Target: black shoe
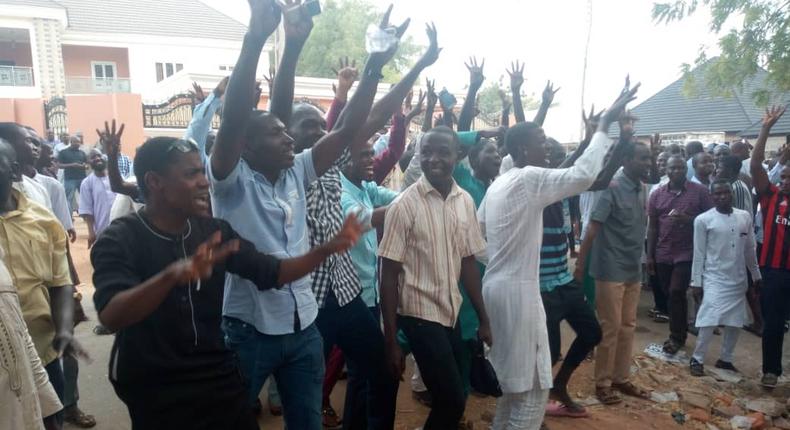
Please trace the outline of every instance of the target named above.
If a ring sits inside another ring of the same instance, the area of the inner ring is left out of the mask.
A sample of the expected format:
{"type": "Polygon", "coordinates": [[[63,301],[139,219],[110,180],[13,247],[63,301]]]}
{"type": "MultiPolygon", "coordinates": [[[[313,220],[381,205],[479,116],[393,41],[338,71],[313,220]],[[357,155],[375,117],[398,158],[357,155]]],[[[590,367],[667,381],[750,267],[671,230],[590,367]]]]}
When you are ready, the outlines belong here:
{"type": "Polygon", "coordinates": [[[697,359],[692,358],[690,361],[690,374],[693,376],[697,377],[701,377],[705,375],[704,370],[704,365],[696,360],[697,359]]]}
{"type": "Polygon", "coordinates": [[[690,325],[688,325],[687,330],[687,331],[695,336],[698,336],[699,334],[699,330],[696,326],[690,325]]]}
{"type": "Polygon", "coordinates": [[[95,326],[93,330],[94,334],[102,336],[103,335],[109,335],[114,333],[104,326],[100,324],[99,324],[95,326]]]}
{"type": "Polygon", "coordinates": [[[718,360],[715,364],[715,367],[719,369],[727,370],[738,373],[738,371],[731,362],[726,362],[722,360],[718,360]]]}
{"type": "Polygon", "coordinates": [[[419,392],[417,391],[412,391],[412,396],[414,400],[427,407],[431,407],[432,403],[432,396],[428,390],[419,392]]]}

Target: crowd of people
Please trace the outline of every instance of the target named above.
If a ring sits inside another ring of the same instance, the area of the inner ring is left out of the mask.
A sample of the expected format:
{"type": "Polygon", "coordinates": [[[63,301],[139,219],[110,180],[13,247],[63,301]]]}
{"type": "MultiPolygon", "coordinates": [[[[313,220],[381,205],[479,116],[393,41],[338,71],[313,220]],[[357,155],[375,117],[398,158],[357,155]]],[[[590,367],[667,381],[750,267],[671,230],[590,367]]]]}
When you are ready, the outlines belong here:
{"type": "Polygon", "coordinates": [[[294,79],[299,56],[313,26],[310,10],[298,0],[251,0],[251,19],[234,72],[207,95],[196,85],[197,105],[184,138],[155,137],[140,145],[133,160],[121,153],[124,126],[111,119],[97,132],[95,148],[83,149],[84,135],[40,136],[31,128],[15,123],[0,123],[0,276],[1,414],[12,429],[61,428],[64,420],[88,428],[97,422],[78,408],[78,359],[90,357],[73,335],[74,326],[85,319],[69,244],[78,240],[72,218],[76,212],[87,223],[98,334],[115,334],[107,374],[116,394],[127,406],[133,429],[257,429],[261,390],[268,383],[269,407],[291,429],[393,429],[397,395],[408,355],[413,364],[411,386],[415,399],[431,407],[423,429],[458,429],[471,392],[498,396],[493,429],[543,429],[545,416],[586,417],[590,414],[567,390],[572,374],[587,359],[594,359],[595,394],[605,406],[622,402],[622,395],[649,399],[647,390],[629,380],[641,286],[649,285],[656,303],[649,316],[669,326],[663,352],[675,356],[695,336],[689,374],[702,377],[711,338],[723,330],[722,350],[714,367],[736,372],[734,349],[743,326],[762,335],[762,385],[769,389],[778,385],[790,298],[790,148],[766,161],[765,144],[784,107],[768,108],[756,143],[662,145],[657,134],[648,143],[635,139],[637,119],[627,109],[640,88],[628,80],[608,109],[583,115],[585,137],[570,154],[541,128],[558,90],[548,83],[535,119],[527,121],[521,99],[524,66],[514,63],[509,71],[512,98],[503,93],[501,127],[472,131],[476,96],[484,81],[484,63],[470,58],[468,93],[460,109],[429,80],[414,104],[411,88],[440,55],[437,28],[427,24],[428,47],[411,69],[374,104],[375,93],[409,23],[390,24],[391,6],[378,27],[384,37],[359,69],[347,59],[339,61],[334,101],[326,113],[311,103],[294,100],[294,79]],[[282,18],[286,43],[277,72],[271,79],[268,109],[259,110],[258,58],[282,18]],[[349,378],[341,417],[334,409],[329,396],[345,367],[349,378]],[[577,335],[563,357],[560,324],[565,320],[577,335]],[[214,135],[210,122],[221,107],[221,125],[214,135]]]}

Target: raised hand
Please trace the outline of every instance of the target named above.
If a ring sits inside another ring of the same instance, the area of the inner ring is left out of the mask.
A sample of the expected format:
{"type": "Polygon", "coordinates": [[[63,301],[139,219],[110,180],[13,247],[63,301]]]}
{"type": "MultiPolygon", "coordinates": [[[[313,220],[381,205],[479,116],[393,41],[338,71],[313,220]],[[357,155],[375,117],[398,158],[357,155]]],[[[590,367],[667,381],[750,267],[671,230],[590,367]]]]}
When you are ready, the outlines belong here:
{"type": "Polygon", "coordinates": [[[506,70],[510,77],[510,83],[511,89],[517,89],[521,87],[524,82],[523,71],[524,71],[525,63],[521,63],[517,60],[511,64],[511,69],[506,70]]]}
{"type": "Polygon", "coordinates": [[[219,98],[223,96],[225,93],[229,80],[230,76],[226,76],[221,80],[213,90],[215,97],[219,98]]]}
{"type": "MultiPolygon", "coordinates": [[[[374,68],[372,70],[380,71],[393,57],[398,47],[398,43],[395,43],[390,49],[384,52],[379,52],[371,54],[368,60],[368,65],[374,68]]],[[[379,26],[381,30],[393,29],[397,40],[399,41],[409,26],[410,20],[408,18],[399,26],[392,26],[389,21],[393,6],[391,3],[390,5],[385,13],[379,26]]]]}
{"type": "Polygon", "coordinates": [[[433,108],[436,104],[438,100],[438,96],[435,91],[435,80],[430,80],[426,77],[426,88],[427,86],[426,94],[427,106],[433,108]]]}
{"type": "Polygon", "coordinates": [[[429,39],[429,44],[428,48],[419,61],[419,65],[422,67],[427,67],[435,63],[438,59],[439,55],[442,50],[438,45],[437,32],[435,25],[432,23],[426,25],[426,33],[429,39]]]}
{"type": "Polygon", "coordinates": [[[420,89],[418,100],[415,106],[413,107],[410,106],[410,109],[405,116],[407,125],[414,118],[421,114],[423,111],[423,104],[425,101],[427,93],[423,93],[420,89]]]}
{"type": "MultiPolygon", "coordinates": [[[[402,112],[407,112],[411,110],[412,108],[413,90],[409,90],[403,102],[403,107],[401,111],[402,112]]],[[[420,95],[422,95],[422,91],[420,89],[420,95]]]]}
{"type": "Polygon", "coordinates": [[[202,87],[196,82],[193,81],[192,85],[192,89],[193,88],[191,92],[194,98],[200,103],[201,103],[205,100],[206,96],[203,91],[202,87]]]}
{"type": "Polygon", "coordinates": [[[273,0],[248,0],[251,10],[250,23],[248,31],[251,36],[258,38],[258,41],[265,42],[265,39],[275,31],[279,25],[282,14],[280,6],[273,0]]]}
{"type": "MultiPolygon", "coordinates": [[[[617,99],[613,103],[603,114],[600,126],[605,126],[607,130],[609,125],[615,121],[617,121],[623,113],[627,104],[636,99],[636,94],[641,84],[638,83],[632,88],[628,85],[623,89],[617,99]]],[[[630,84],[628,77],[626,81],[630,84]]]]}
{"type": "Polygon", "coordinates": [[[194,254],[190,257],[176,262],[170,265],[168,269],[176,284],[181,285],[200,280],[209,278],[213,271],[215,265],[222,262],[239,249],[239,240],[231,240],[223,244],[222,242],[221,232],[217,231],[206,241],[198,247],[194,254]]]}
{"type": "Polygon", "coordinates": [[[547,81],[547,83],[542,94],[542,104],[550,106],[554,99],[555,95],[560,89],[562,87],[558,87],[555,90],[551,81],[547,81]]]}
{"type": "MultiPolygon", "coordinates": [[[[505,91],[501,89],[498,90],[498,95],[500,99],[502,106],[502,111],[507,110],[511,108],[512,104],[511,100],[510,99],[507,95],[505,91]]],[[[584,117],[584,112],[583,115],[584,117]]]]}
{"type": "Polygon", "coordinates": [[[355,245],[359,239],[367,230],[359,220],[359,216],[357,214],[351,213],[346,218],[341,230],[328,242],[324,245],[331,253],[338,253],[346,251],[355,245]]]}
{"type": "Polygon", "coordinates": [[[118,159],[120,152],[121,139],[125,126],[123,123],[116,131],[116,122],[113,118],[111,128],[107,121],[104,122],[105,127],[103,132],[98,129],[96,131],[100,141],[100,144],[104,149],[105,154],[111,159],[118,159]]]}
{"type": "Polygon", "coordinates": [[[655,157],[659,155],[661,151],[661,140],[660,135],[659,133],[655,133],[654,135],[650,137],[650,148],[652,156],[655,157]]]}
{"type": "Polygon", "coordinates": [[[762,121],[763,127],[768,129],[772,128],[775,124],[782,116],[785,112],[788,106],[775,105],[770,108],[766,108],[765,114],[762,121]]]}
{"type": "Polygon", "coordinates": [[[623,114],[618,120],[620,128],[620,138],[626,141],[630,141],[633,137],[635,131],[634,126],[636,121],[638,121],[638,117],[636,117],[630,110],[623,113],[623,114]]]}
{"type": "MultiPolygon", "coordinates": [[[[255,93],[254,104],[253,108],[257,109],[262,94],[261,81],[257,80],[256,79],[255,86],[255,93]]],[[[270,93],[268,94],[271,94],[272,87],[272,83],[269,83],[269,89],[270,93]]]]}
{"type": "Polygon", "coordinates": [[[286,38],[286,43],[290,40],[301,43],[305,42],[309,36],[313,28],[313,23],[312,18],[302,7],[302,0],[283,0],[283,7],[285,11],[284,30],[286,38]]]}
{"type": "Polygon", "coordinates": [[[484,58],[481,63],[478,64],[477,58],[473,56],[469,58],[469,63],[464,63],[470,75],[470,87],[475,87],[479,88],[482,84],[485,79],[483,72],[485,62],[484,58]]]}
{"type": "Polygon", "coordinates": [[[347,56],[339,60],[339,67],[336,69],[332,68],[333,73],[337,75],[338,82],[337,89],[340,93],[347,94],[359,76],[359,72],[356,66],[356,60],[352,60],[350,64],[347,56]]]}
{"type": "MultiPolygon", "coordinates": [[[[266,81],[268,89],[268,93],[271,97],[273,90],[276,72],[274,68],[275,67],[271,67],[268,75],[264,75],[263,78],[266,81]]],[[[260,81],[256,81],[257,88],[258,87],[260,87],[260,81]]]]}

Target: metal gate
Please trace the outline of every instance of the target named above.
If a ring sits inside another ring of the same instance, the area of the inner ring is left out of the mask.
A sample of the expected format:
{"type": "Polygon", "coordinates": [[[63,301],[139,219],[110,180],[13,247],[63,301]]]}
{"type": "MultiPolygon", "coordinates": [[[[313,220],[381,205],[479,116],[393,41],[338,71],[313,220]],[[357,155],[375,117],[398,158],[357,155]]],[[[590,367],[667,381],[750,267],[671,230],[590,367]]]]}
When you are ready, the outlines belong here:
{"type": "Polygon", "coordinates": [[[65,98],[59,97],[54,97],[44,103],[44,109],[47,129],[51,130],[57,136],[68,131],[67,111],[65,98]]]}

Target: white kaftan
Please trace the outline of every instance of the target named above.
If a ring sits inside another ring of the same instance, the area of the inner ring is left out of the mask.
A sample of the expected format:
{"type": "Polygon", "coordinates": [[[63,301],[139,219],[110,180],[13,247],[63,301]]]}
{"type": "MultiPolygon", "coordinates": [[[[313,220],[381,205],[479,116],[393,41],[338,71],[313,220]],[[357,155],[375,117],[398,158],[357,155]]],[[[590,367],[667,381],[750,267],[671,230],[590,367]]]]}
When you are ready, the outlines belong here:
{"type": "Polygon", "coordinates": [[[754,280],[761,279],[755,251],[755,244],[753,224],[751,214],[746,211],[734,208],[732,214],[723,214],[712,208],[696,218],[694,224],[694,250],[691,281],[691,287],[703,287],[704,295],[696,320],[697,327],[706,327],[722,325],[736,327],[742,327],[747,321],[746,291],[748,287],[746,269],[750,271],[754,280]]]}
{"type": "Polygon", "coordinates": [[[605,133],[597,132],[589,147],[570,169],[549,169],[530,166],[512,169],[495,180],[488,189],[478,212],[478,218],[484,235],[487,239],[487,251],[488,263],[483,281],[483,296],[491,324],[493,343],[489,358],[496,372],[504,393],[519,393],[535,389],[547,389],[552,387],[551,363],[545,314],[539,289],[539,272],[540,250],[543,233],[543,210],[548,205],[586,190],[593,183],[602,167],[604,156],[612,143],[605,133]],[[539,381],[534,381],[536,373],[539,381]]]}

